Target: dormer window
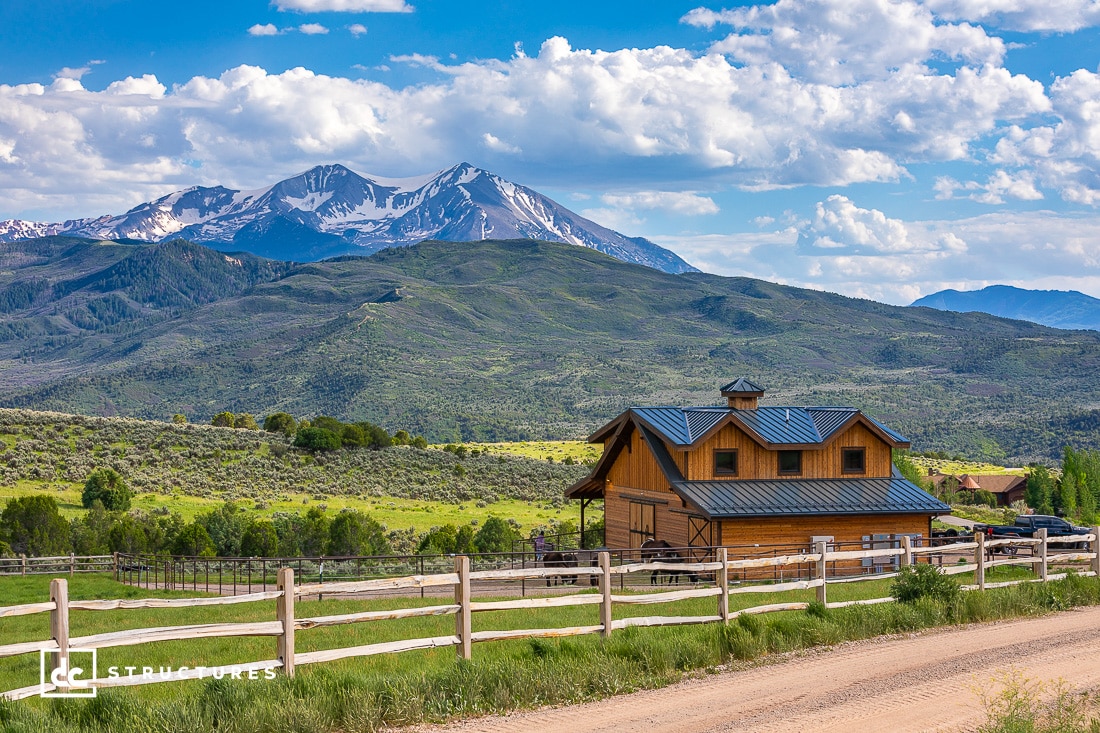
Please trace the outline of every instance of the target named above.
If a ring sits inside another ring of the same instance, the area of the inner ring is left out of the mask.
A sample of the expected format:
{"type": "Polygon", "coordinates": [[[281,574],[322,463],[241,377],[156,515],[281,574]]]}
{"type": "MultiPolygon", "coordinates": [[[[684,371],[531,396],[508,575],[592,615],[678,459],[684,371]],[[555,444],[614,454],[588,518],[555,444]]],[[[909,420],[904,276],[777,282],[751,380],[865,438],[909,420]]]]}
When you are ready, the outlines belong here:
{"type": "Polygon", "coordinates": [[[865,457],[865,448],[860,447],[858,448],[842,448],[842,472],[846,474],[862,474],[866,472],[865,457]]]}
{"type": "Polygon", "coordinates": [[[778,452],[778,473],[781,475],[797,475],[802,473],[802,451],[796,450],[784,450],[778,452]]]}
{"type": "Polygon", "coordinates": [[[714,475],[736,476],[738,472],[737,450],[716,450],[714,453],[714,475]]]}

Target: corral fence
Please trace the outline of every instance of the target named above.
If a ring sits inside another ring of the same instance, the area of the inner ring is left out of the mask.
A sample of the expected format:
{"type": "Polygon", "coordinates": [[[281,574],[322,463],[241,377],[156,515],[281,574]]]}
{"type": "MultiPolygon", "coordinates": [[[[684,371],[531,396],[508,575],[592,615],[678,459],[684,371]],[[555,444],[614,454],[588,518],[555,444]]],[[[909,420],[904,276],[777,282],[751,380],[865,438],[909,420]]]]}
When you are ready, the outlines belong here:
{"type": "MultiPolygon", "coordinates": [[[[596,551],[594,566],[501,568],[472,571],[470,556],[455,556],[448,572],[325,583],[300,582],[291,566],[278,569],[275,589],[233,596],[174,599],[154,598],[69,601],[67,579],[52,578],[48,601],[0,608],[0,618],[49,613],[49,640],[0,645],[0,658],[26,654],[50,653],[52,670],[69,670],[69,649],[81,651],[176,640],[224,637],[274,637],[273,659],[218,667],[181,668],[168,674],[108,677],[91,681],[91,687],[106,688],[144,684],[282,669],[290,677],[297,666],[372,655],[454,646],[459,658],[470,659],[473,643],[511,639],[564,637],[596,633],[608,638],[616,630],[637,626],[668,626],[727,622],[741,615],[806,609],[809,602],[771,603],[730,612],[731,595],[816,589],[816,600],[830,608],[891,602],[891,597],[829,603],[828,588],[836,584],[895,577],[904,566],[941,559],[941,571],[948,574],[974,573],[975,583],[963,587],[975,590],[1063,578],[1070,572],[1100,577],[1100,527],[1087,534],[1048,540],[1044,530],[1035,538],[989,539],[979,533],[968,541],[932,545],[903,535],[895,548],[838,549],[820,540],[809,551],[793,554],[730,559],[728,547],[708,548],[714,559],[694,562],[632,561],[613,566],[611,552],[596,551]],[[69,634],[70,611],[108,612],[120,609],[173,608],[274,601],[274,620],[244,623],[215,623],[118,631],[73,638],[69,634]],[[295,633],[329,626],[440,615],[455,617],[454,634],[299,653],[295,650],[295,633]],[[295,600],[324,593],[350,597],[374,591],[438,588],[448,591],[447,603],[431,606],[301,618],[295,615],[295,600]],[[473,613],[587,605],[598,607],[597,623],[565,628],[472,631],[473,613]],[[471,600],[474,583],[541,579],[548,582],[570,578],[593,578],[598,591],[556,596],[485,601],[471,600]],[[614,619],[615,606],[664,603],[702,598],[715,598],[714,613],[700,616],[639,616],[614,619]],[[707,579],[690,587],[615,594],[616,579],[626,576],[648,576],[653,584],[661,573],[694,575],[707,579]],[[762,582],[749,581],[759,569],[811,567],[810,578],[762,582]],[[986,582],[986,572],[993,567],[1029,565],[1036,577],[995,583],[986,582]],[[829,568],[862,568],[867,560],[886,572],[831,574],[829,568]],[[1053,565],[1064,571],[1051,573],[1053,565]]],[[[2,697],[14,700],[67,689],[68,678],[62,673],[59,684],[47,682],[0,693],[2,697]]]]}
{"type": "Polygon", "coordinates": [[[116,555],[92,555],[88,556],[71,554],[66,556],[40,557],[31,557],[21,554],[11,558],[0,558],[0,576],[18,575],[18,576],[67,573],[71,575],[79,573],[95,573],[114,572],[116,567],[116,555]]]}

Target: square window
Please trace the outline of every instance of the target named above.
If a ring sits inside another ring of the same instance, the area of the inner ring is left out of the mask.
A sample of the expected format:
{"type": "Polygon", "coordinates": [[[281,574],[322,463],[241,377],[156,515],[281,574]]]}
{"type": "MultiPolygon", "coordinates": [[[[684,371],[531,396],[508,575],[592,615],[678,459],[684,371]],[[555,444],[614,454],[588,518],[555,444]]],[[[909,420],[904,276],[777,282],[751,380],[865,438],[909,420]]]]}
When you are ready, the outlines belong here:
{"type": "Polygon", "coordinates": [[[714,452],[714,474],[736,475],[738,471],[736,450],[718,450],[714,452]]]}
{"type": "Polygon", "coordinates": [[[796,450],[778,451],[778,474],[801,474],[801,460],[802,452],[796,450]]]}
{"type": "Polygon", "coordinates": [[[842,469],[843,473],[865,473],[865,448],[844,448],[842,451],[842,469]]]}

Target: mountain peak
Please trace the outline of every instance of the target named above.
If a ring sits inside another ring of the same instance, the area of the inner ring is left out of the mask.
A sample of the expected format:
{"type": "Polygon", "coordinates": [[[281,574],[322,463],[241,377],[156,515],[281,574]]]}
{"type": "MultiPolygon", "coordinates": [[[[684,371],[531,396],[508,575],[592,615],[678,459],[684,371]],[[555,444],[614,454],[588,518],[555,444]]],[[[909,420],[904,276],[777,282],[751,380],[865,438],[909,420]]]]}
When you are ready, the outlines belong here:
{"type": "Polygon", "coordinates": [[[220,249],[249,251],[254,254],[304,261],[344,254],[368,254],[387,247],[411,245],[424,240],[475,241],[490,239],[537,239],[561,242],[596,249],[619,259],[674,273],[696,270],[676,255],[645,239],[628,237],[584,218],[539,193],[464,161],[430,175],[398,179],[360,175],[338,163],[320,164],[262,190],[242,191],[220,187],[190,187],[138,206],[124,214],[52,224],[25,222],[0,222],[0,242],[27,239],[47,233],[114,239],[125,238],[154,242],[181,236],[220,249]]]}
{"type": "Polygon", "coordinates": [[[992,285],[976,291],[959,291],[951,289],[937,292],[914,301],[910,306],[923,306],[945,311],[964,312],[981,312],[1002,317],[1028,321],[1058,328],[1100,330],[1100,300],[1076,291],[1030,290],[1004,285],[992,285]]]}

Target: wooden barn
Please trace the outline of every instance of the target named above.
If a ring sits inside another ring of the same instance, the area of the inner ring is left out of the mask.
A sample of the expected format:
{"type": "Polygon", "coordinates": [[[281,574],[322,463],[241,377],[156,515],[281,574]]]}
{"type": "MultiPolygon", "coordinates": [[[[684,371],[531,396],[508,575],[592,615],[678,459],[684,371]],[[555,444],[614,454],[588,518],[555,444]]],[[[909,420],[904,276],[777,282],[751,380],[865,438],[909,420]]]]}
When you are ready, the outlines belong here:
{"type": "Polygon", "coordinates": [[[605,501],[605,544],[612,548],[636,548],[651,536],[677,546],[809,545],[811,541],[860,542],[889,539],[902,535],[931,537],[931,517],[950,512],[950,508],[895,472],[890,450],[910,446],[904,437],[853,407],[778,407],[758,405],[764,389],[742,378],[720,388],[727,405],[707,407],[640,407],[627,410],[588,438],[605,446],[601,457],[589,476],[567,489],[565,497],[586,503],[599,497],[605,501]]]}

